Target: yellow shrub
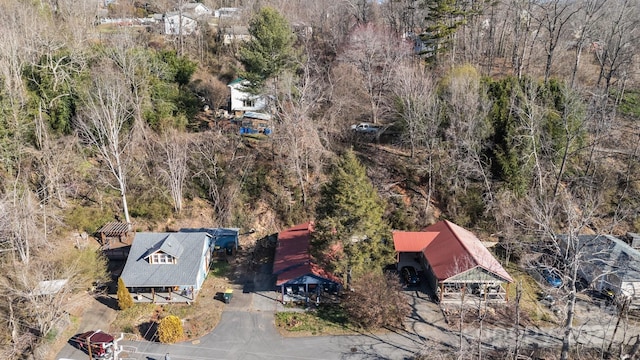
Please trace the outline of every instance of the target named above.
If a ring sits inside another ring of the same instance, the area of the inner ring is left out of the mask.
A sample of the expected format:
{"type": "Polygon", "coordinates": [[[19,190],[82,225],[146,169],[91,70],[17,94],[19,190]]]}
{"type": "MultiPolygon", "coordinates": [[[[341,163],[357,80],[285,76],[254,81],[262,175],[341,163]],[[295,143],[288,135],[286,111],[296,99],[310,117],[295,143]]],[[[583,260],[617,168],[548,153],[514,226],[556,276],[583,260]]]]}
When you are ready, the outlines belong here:
{"type": "Polygon", "coordinates": [[[182,324],[180,319],[177,316],[171,315],[166,317],[161,320],[158,326],[158,331],[159,341],[163,343],[174,343],[180,340],[184,337],[184,332],[182,324]]]}

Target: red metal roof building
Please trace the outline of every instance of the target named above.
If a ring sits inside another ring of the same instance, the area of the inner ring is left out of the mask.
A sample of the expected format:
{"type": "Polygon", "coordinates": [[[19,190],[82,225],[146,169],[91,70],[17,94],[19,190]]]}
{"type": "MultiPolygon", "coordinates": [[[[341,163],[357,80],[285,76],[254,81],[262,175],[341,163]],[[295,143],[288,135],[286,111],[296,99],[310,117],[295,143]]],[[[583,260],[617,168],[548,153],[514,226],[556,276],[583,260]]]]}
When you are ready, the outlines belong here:
{"type": "Polygon", "coordinates": [[[306,223],[297,225],[282,232],[278,233],[278,240],[274,259],[273,274],[277,275],[276,286],[281,287],[284,301],[286,295],[289,295],[289,290],[298,293],[304,292],[304,296],[308,301],[308,295],[311,289],[317,293],[322,292],[325,287],[338,288],[340,283],[340,280],[320,267],[314,260],[310,253],[309,249],[311,234],[314,228],[313,222],[306,223]]]}
{"type": "Polygon", "coordinates": [[[426,271],[433,288],[439,289],[441,301],[446,294],[446,290],[465,290],[468,286],[476,289],[479,294],[496,298],[501,298],[497,295],[493,296],[491,290],[497,290],[493,293],[504,295],[506,301],[506,293],[502,293],[495,287],[502,283],[508,284],[514,281],[497,260],[473,233],[461,227],[446,220],[443,220],[426,228],[421,232],[415,232],[393,231],[394,244],[399,260],[402,253],[413,253],[426,271]]]}

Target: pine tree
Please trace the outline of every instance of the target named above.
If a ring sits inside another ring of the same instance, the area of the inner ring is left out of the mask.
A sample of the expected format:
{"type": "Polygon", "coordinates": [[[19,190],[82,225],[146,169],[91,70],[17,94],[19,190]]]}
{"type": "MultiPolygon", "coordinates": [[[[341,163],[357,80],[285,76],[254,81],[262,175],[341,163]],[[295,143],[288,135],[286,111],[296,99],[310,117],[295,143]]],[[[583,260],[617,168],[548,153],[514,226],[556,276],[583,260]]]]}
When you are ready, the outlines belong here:
{"type": "Polygon", "coordinates": [[[121,310],[125,310],[133,306],[133,299],[130,293],[126,287],[124,282],[122,278],[118,278],[118,286],[117,291],[118,305],[121,310]]]}
{"type": "Polygon", "coordinates": [[[269,7],[264,7],[260,11],[251,21],[249,27],[249,32],[253,39],[245,44],[240,50],[240,61],[246,69],[239,75],[249,81],[252,89],[258,89],[262,87],[267,80],[280,74],[283,70],[292,66],[295,55],[294,47],[295,37],[287,20],[274,9],[269,7]]]}
{"type": "Polygon", "coordinates": [[[181,320],[177,316],[169,315],[161,320],[158,326],[158,338],[160,342],[165,343],[174,343],[180,340],[184,337],[184,331],[181,320]]]}
{"type": "Polygon", "coordinates": [[[385,208],[383,202],[366,174],[365,168],[358,160],[353,151],[348,151],[339,160],[332,172],[331,181],[323,188],[321,201],[316,210],[317,215],[316,228],[312,241],[312,253],[331,271],[349,281],[348,274],[357,277],[368,272],[381,271],[383,267],[393,261],[393,253],[389,239],[391,235],[389,226],[383,218],[385,208]]]}
{"type": "Polygon", "coordinates": [[[456,0],[426,0],[425,4],[429,11],[426,20],[428,24],[420,38],[425,43],[426,47],[425,53],[429,55],[430,60],[435,63],[439,61],[438,54],[449,51],[453,42],[453,38],[458,28],[466,23],[466,18],[467,13],[458,5],[456,0]]]}

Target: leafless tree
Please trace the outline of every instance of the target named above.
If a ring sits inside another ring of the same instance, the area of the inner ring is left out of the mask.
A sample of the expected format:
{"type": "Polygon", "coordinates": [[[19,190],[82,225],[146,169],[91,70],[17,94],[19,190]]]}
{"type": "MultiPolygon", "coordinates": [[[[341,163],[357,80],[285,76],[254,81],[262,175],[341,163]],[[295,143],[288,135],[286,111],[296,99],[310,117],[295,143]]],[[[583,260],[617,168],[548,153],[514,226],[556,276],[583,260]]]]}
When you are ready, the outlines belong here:
{"type": "Polygon", "coordinates": [[[437,134],[441,118],[436,92],[435,83],[430,74],[417,62],[408,61],[398,65],[394,70],[394,82],[393,91],[396,98],[396,111],[399,118],[403,121],[406,130],[406,141],[410,148],[411,157],[416,156],[416,150],[425,146],[430,152],[434,150],[433,142],[437,140],[437,134]]]}
{"type": "Polygon", "coordinates": [[[312,180],[312,173],[322,169],[325,150],[321,141],[317,124],[312,118],[319,105],[324,101],[321,90],[320,78],[315,73],[313,66],[309,61],[299,67],[302,73],[298,78],[288,74],[281,76],[281,85],[282,96],[278,98],[278,124],[273,135],[273,141],[279,149],[279,153],[285,159],[283,172],[292,172],[302,193],[302,201],[306,206],[308,199],[308,185],[312,180]]]}
{"type": "Polygon", "coordinates": [[[562,155],[559,167],[555,166],[556,172],[556,177],[553,194],[554,199],[557,195],[562,183],[564,174],[567,167],[572,156],[577,154],[577,147],[580,143],[581,139],[586,132],[587,114],[585,114],[582,101],[578,94],[568,88],[564,88],[562,98],[564,102],[561,107],[563,112],[560,114],[563,132],[562,141],[562,155]]]}
{"type": "Polygon", "coordinates": [[[57,262],[52,259],[49,252],[40,252],[39,256],[28,266],[16,261],[5,261],[0,264],[1,273],[0,278],[0,286],[3,290],[2,299],[0,303],[0,322],[7,324],[10,330],[10,345],[6,353],[0,350],[1,354],[7,359],[23,358],[27,355],[31,355],[37,358],[43,356],[38,354],[40,350],[38,346],[51,331],[58,327],[67,326],[69,319],[65,309],[72,292],[82,288],[79,275],[78,262],[57,262]]]}
{"type": "Polygon", "coordinates": [[[545,243],[553,253],[557,254],[561,265],[559,269],[563,276],[566,295],[566,306],[564,310],[561,356],[562,360],[568,359],[572,346],[574,323],[576,312],[576,303],[578,290],[580,261],[584,255],[580,249],[578,235],[591,224],[598,211],[601,201],[601,194],[597,191],[593,191],[589,184],[580,188],[574,187],[573,189],[563,188],[554,201],[545,196],[533,196],[528,209],[530,222],[537,228],[536,232],[543,236],[545,243]]]}
{"type": "MultiPolygon", "coordinates": [[[[489,174],[487,169],[488,165],[483,156],[483,139],[486,139],[490,131],[490,127],[486,119],[490,104],[483,95],[484,89],[480,86],[480,76],[473,67],[467,66],[453,69],[444,83],[442,97],[445,104],[443,113],[449,123],[445,133],[448,145],[446,157],[447,166],[441,167],[447,171],[445,177],[450,180],[450,189],[454,194],[460,190],[469,188],[467,182],[474,179],[483,183],[487,203],[493,202],[493,194],[489,174]]],[[[456,201],[454,196],[452,201],[456,201]]]]}
{"type": "Polygon", "coordinates": [[[116,70],[113,63],[106,59],[93,71],[92,81],[83,95],[83,107],[76,120],[75,125],[81,137],[86,143],[95,148],[117,183],[113,188],[119,190],[121,197],[125,221],[130,224],[130,219],[127,201],[127,175],[128,167],[127,158],[131,141],[131,129],[133,122],[133,107],[129,84],[120,71],[116,70]]]}
{"type": "Polygon", "coordinates": [[[169,189],[174,205],[174,210],[180,214],[183,204],[183,190],[185,182],[189,172],[188,166],[189,150],[189,142],[186,134],[181,133],[176,130],[170,130],[163,132],[159,145],[164,154],[163,158],[163,162],[160,170],[169,189]]]}
{"type": "Polygon", "coordinates": [[[0,234],[2,234],[3,250],[7,250],[16,255],[19,262],[25,265],[29,264],[33,256],[33,252],[39,248],[47,245],[46,239],[46,229],[43,228],[46,223],[46,213],[44,213],[35,195],[28,190],[22,182],[14,181],[12,189],[5,194],[4,198],[0,200],[0,213],[4,214],[0,216],[0,234]]]}
{"type": "MultiPolygon", "coordinates": [[[[532,29],[531,8],[532,7],[531,0],[512,0],[508,7],[508,12],[512,11],[512,15],[514,22],[512,25],[512,33],[513,39],[511,57],[511,65],[513,72],[518,78],[522,77],[524,68],[524,62],[526,55],[526,50],[529,45],[530,47],[530,37],[532,29]]],[[[508,30],[505,26],[504,31],[508,30]]],[[[506,22],[507,17],[505,17],[506,22]]]]}
{"type": "MultiPolygon", "coordinates": [[[[160,62],[156,62],[150,61],[148,52],[144,52],[137,48],[137,43],[130,32],[125,32],[118,37],[118,41],[110,43],[104,50],[104,56],[110,59],[113,63],[117,71],[121,73],[124,80],[129,86],[131,103],[134,119],[132,133],[133,144],[137,145],[151,143],[149,131],[147,123],[144,118],[144,112],[147,108],[150,101],[150,83],[152,78],[162,78],[167,76],[167,68],[160,62]]],[[[149,149],[142,149],[143,152],[149,149]]]]}
{"type": "Polygon", "coordinates": [[[382,115],[387,110],[385,101],[395,66],[408,57],[410,53],[410,46],[399,39],[387,29],[370,24],[357,26],[350,34],[343,52],[339,57],[341,61],[351,65],[356,72],[362,77],[364,87],[368,97],[372,122],[377,123],[382,115]]]}
{"type": "Polygon", "coordinates": [[[425,16],[425,10],[421,5],[419,0],[400,0],[396,1],[383,2],[381,11],[386,22],[394,31],[397,35],[406,35],[420,31],[420,26],[425,16]]]}
{"type": "Polygon", "coordinates": [[[600,35],[594,45],[596,57],[600,66],[597,85],[601,86],[604,79],[604,94],[608,95],[611,84],[614,76],[623,80],[627,76],[628,68],[631,64],[636,50],[636,45],[640,36],[640,9],[636,1],[630,0],[623,0],[608,8],[606,12],[601,27],[598,32],[600,35]]]}
{"type": "Polygon", "coordinates": [[[576,15],[579,19],[574,26],[574,52],[575,56],[570,83],[570,87],[574,88],[578,71],[581,61],[583,51],[586,45],[594,40],[596,36],[595,30],[595,26],[600,20],[603,13],[603,9],[609,0],[585,0],[583,6],[579,7],[580,11],[576,15]]]}
{"type": "Polygon", "coordinates": [[[200,170],[193,174],[192,178],[200,182],[207,193],[216,217],[215,221],[222,225],[229,224],[232,219],[234,208],[237,204],[248,172],[254,164],[254,155],[245,155],[240,153],[240,145],[237,139],[231,140],[221,135],[212,139],[211,134],[204,134],[199,138],[194,140],[194,149],[191,153],[191,163],[194,168],[200,170]]]}
{"type": "Polygon", "coordinates": [[[565,27],[575,14],[580,10],[580,6],[576,6],[572,3],[559,0],[551,0],[553,1],[535,2],[535,8],[532,14],[536,21],[545,32],[546,37],[545,42],[546,61],[544,75],[544,82],[547,83],[550,77],[552,64],[556,49],[561,40],[561,36],[565,34],[565,27]]]}
{"type": "Polygon", "coordinates": [[[418,151],[425,149],[425,166],[428,178],[427,192],[423,195],[426,206],[424,212],[428,213],[434,190],[434,172],[435,166],[434,162],[437,157],[438,147],[440,140],[438,133],[442,120],[442,107],[437,95],[435,81],[429,73],[417,62],[407,61],[399,64],[394,71],[393,91],[395,98],[395,112],[403,124],[404,131],[403,140],[410,148],[410,157],[415,157],[418,151]]]}

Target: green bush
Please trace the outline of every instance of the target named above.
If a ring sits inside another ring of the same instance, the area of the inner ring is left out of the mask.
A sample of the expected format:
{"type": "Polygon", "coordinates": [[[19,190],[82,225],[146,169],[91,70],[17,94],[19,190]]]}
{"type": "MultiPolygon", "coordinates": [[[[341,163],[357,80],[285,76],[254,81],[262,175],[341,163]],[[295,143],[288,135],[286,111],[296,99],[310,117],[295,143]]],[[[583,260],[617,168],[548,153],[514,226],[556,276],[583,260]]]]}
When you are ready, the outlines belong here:
{"type": "Polygon", "coordinates": [[[167,196],[159,196],[156,194],[147,193],[142,196],[137,197],[131,202],[130,211],[131,216],[134,217],[147,219],[153,221],[163,221],[172,215],[173,207],[167,196]]]}
{"type": "Polygon", "coordinates": [[[86,232],[92,234],[103,225],[108,222],[113,220],[113,213],[99,208],[82,206],[72,206],[65,216],[66,222],[71,228],[81,230],[86,232]]]}
{"type": "Polygon", "coordinates": [[[640,119],[640,91],[626,91],[619,106],[619,110],[622,114],[640,119]]]}

